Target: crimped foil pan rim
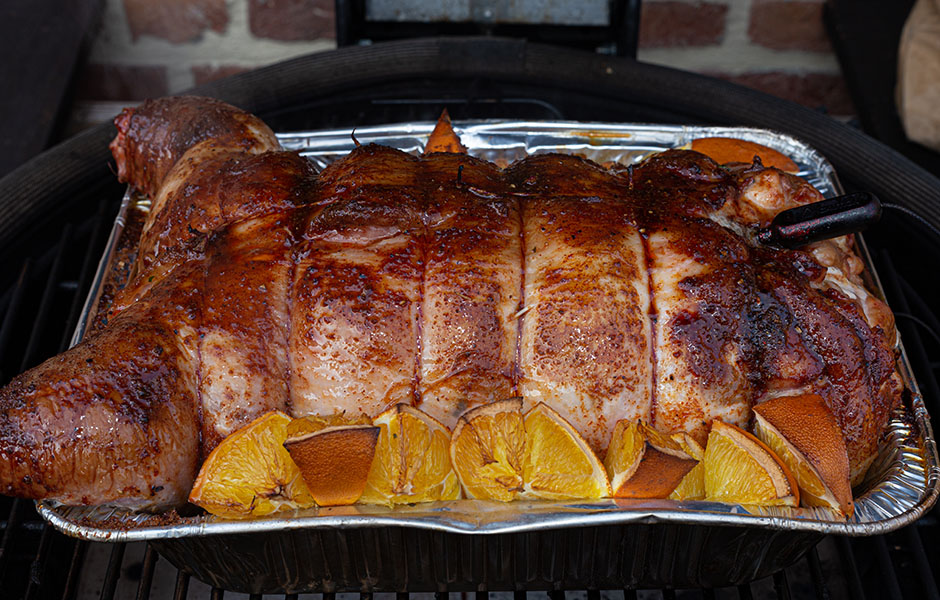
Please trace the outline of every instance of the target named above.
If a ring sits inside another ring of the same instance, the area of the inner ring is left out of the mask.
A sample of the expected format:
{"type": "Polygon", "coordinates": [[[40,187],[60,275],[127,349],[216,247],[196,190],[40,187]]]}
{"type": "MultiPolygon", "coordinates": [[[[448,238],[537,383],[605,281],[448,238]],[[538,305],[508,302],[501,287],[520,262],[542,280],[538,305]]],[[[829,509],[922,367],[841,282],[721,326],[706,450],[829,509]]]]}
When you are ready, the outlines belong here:
{"type": "MultiPolygon", "coordinates": [[[[239,535],[303,529],[404,527],[461,534],[493,535],[609,525],[667,523],[701,526],[749,527],[856,536],[875,535],[895,530],[916,520],[935,503],[940,493],[940,469],[932,426],[904,350],[900,343],[899,372],[911,393],[909,405],[893,420],[888,433],[892,441],[881,457],[894,478],[879,482],[858,500],[856,520],[842,521],[827,509],[751,507],[752,513],[740,506],[705,502],[610,500],[577,503],[543,502],[488,503],[471,499],[387,510],[380,507],[319,508],[246,521],[222,521],[208,515],[184,519],[182,523],[166,524],[153,516],[128,514],[101,507],[64,507],[52,502],[37,502],[37,511],[55,527],[72,536],[98,541],[135,541],[223,535],[239,535]],[[903,494],[903,507],[891,495],[892,491],[903,494]],[[485,519],[495,512],[503,513],[505,518],[485,519]]],[[[754,128],[543,121],[467,121],[453,124],[472,155],[506,162],[531,153],[558,150],[580,153],[599,162],[613,159],[628,163],[669,147],[684,147],[697,137],[718,136],[735,137],[767,145],[794,158],[803,176],[829,197],[843,192],[832,166],[818,152],[790,135],[754,128]]],[[[281,143],[322,166],[353,149],[359,143],[381,143],[419,153],[434,123],[406,123],[365,128],[278,134],[281,143]]],[[[132,201],[130,190],[125,196],[72,342],[79,342],[96,307],[132,201]]],[[[883,298],[883,291],[863,240],[858,236],[859,248],[875,292],[883,298]]]]}
{"type": "MultiPolygon", "coordinates": [[[[316,529],[382,528],[387,527],[410,528],[459,534],[488,535],[526,533],[573,528],[637,524],[683,524],[693,526],[760,528],[784,531],[843,535],[858,537],[888,533],[919,519],[934,503],[938,494],[934,491],[912,508],[899,515],[871,523],[857,523],[794,518],[789,516],[755,515],[743,513],[742,507],[731,507],[728,512],[712,512],[692,507],[688,509],[640,509],[610,510],[613,506],[597,506],[598,512],[541,513],[523,522],[498,522],[478,524],[425,516],[379,515],[334,516],[326,514],[298,517],[279,517],[274,520],[219,521],[201,520],[193,524],[116,529],[92,526],[71,520],[52,505],[37,501],[37,510],[51,524],[65,534],[91,541],[118,542],[151,541],[157,539],[176,539],[193,537],[275,533],[291,530],[316,529]]],[[[935,482],[939,472],[932,470],[932,478],[935,482]]],[[[132,520],[125,520],[125,526],[131,527],[132,520]]]]}

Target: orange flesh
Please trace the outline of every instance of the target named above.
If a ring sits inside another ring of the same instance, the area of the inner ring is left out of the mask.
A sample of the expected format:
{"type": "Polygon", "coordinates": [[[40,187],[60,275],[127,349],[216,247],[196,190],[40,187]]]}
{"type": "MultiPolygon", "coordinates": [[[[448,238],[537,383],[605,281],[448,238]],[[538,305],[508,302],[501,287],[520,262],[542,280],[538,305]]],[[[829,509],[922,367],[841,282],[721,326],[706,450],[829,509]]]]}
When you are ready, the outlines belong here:
{"type": "Polygon", "coordinates": [[[700,138],[692,141],[692,150],[705,154],[720,164],[735,163],[752,163],[757,156],[765,167],[774,167],[784,171],[794,173],[798,171],[798,166],[787,156],[769,147],[749,141],[731,138],[712,137],[714,138],[700,138]]]}

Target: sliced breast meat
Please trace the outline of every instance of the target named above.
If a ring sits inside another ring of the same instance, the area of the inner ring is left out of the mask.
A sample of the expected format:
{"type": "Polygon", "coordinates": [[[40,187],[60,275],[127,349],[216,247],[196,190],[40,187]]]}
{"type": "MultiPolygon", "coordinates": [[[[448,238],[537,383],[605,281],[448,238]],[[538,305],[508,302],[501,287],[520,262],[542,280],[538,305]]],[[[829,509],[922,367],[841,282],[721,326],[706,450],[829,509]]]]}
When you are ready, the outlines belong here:
{"type": "Polygon", "coordinates": [[[533,157],[511,167],[506,175],[519,194],[522,205],[524,252],[524,285],[519,346],[520,390],[528,407],[543,400],[573,424],[595,450],[603,454],[618,419],[649,419],[652,381],[649,283],[642,240],[634,223],[626,184],[592,163],[570,156],[547,155],[533,157]]]}
{"type": "Polygon", "coordinates": [[[522,259],[518,202],[494,165],[462,154],[433,154],[421,160],[421,171],[426,193],[423,284],[421,310],[420,408],[449,427],[453,427],[459,415],[472,407],[512,396],[515,392],[515,372],[518,325],[516,317],[521,289],[522,259]]]}
{"type": "Polygon", "coordinates": [[[207,454],[225,437],[246,423],[270,410],[288,411],[290,406],[288,345],[290,326],[288,290],[293,272],[291,218],[293,211],[238,222],[214,234],[207,247],[207,262],[199,345],[199,378],[198,397],[202,412],[202,431],[203,453],[207,454]]]}
{"type": "Polygon", "coordinates": [[[303,238],[295,245],[295,270],[291,292],[291,331],[289,344],[291,365],[291,406],[295,415],[345,413],[351,416],[374,416],[395,403],[416,403],[416,374],[419,364],[419,322],[422,258],[418,239],[424,233],[419,211],[418,159],[402,152],[381,146],[363,146],[323,172],[321,197],[330,202],[320,210],[314,210],[303,230],[303,238]]]}
{"type": "Polygon", "coordinates": [[[725,246],[723,256],[707,244],[721,244],[729,234],[709,220],[668,220],[649,232],[648,247],[656,319],[654,339],[655,359],[654,425],[663,432],[687,431],[704,443],[711,420],[717,419],[743,427],[748,425],[752,394],[744,355],[748,350],[746,324],[741,316],[746,304],[757,299],[746,264],[741,269],[740,264],[748,256],[742,247],[725,246]]]}

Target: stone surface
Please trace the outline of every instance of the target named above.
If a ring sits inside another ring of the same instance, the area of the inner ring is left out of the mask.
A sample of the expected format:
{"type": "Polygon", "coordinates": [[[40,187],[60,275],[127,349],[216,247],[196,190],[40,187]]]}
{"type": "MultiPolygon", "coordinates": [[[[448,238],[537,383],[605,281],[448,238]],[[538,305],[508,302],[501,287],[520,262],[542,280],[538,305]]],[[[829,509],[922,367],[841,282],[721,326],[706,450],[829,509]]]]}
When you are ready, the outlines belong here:
{"type": "Polygon", "coordinates": [[[208,28],[222,34],[230,21],[225,0],[123,0],[128,26],[134,40],[146,35],[162,38],[174,43],[197,41],[208,28]]]}
{"type": "Polygon", "coordinates": [[[125,101],[140,100],[169,94],[166,68],[162,66],[139,66],[88,64],[83,67],[76,77],[75,95],[77,99],[125,101]]]}
{"type": "Polygon", "coordinates": [[[333,0],[248,0],[249,18],[249,27],[252,34],[259,37],[288,41],[320,39],[324,38],[335,39],[335,4],[333,0]]]}
{"type": "Polygon", "coordinates": [[[785,1],[755,0],[751,10],[748,31],[749,37],[753,43],[777,50],[806,50],[820,52],[831,52],[831,47],[822,20],[822,3],[814,1],[785,1]]]}
{"type": "Polygon", "coordinates": [[[674,1],[664,2],[644,2],[641,7],[639,46],[645,48],[702,46],[720,44],[724,36],[728,6],[724,4],[712,3],[690,3],[674,1]]]}
{"type": "Polygon", "coordinates": [[[824,109],[828,114],[844,116],[854,114],[855,110],[843,78],[839,75],[815,73],[806,73],[798,74],[777,71],[761,73],[749,73],[734,75],[719,73],[708,74],[801,104],[814,109],[824,109]]]}

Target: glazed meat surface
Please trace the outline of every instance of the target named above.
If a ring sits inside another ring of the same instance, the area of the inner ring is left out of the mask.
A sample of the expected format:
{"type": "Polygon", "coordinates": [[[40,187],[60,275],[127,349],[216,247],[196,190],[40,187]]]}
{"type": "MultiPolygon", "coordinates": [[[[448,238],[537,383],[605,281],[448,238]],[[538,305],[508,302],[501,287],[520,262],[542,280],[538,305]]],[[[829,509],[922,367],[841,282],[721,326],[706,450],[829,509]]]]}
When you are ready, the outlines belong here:
{"type": "Polygon", "coordinates": [[[851,238],[837,238],[793,252],[760,247],[753,233],[781,210],[821,199],[817,191],[797,177],[755,164],[724,167],[693,151],[667,151],[626,169],[609,170],[581,158],[551,154],[529,157],[504,169],[464,154],[432,153],[420,157],[375,145],[361,146],[319,174],[297,154],[278,150],[274,135],[258,119],[214,100],[171,97],[122,113],[113,147],[121,178],[153,198],[132,277],[108,309],[109,322],[74,348],[21,375],[0,391],[0,489],[9,494],[81,504],[105,503],[152,510],[184,503],[201,461],[226,435],[268,410],[279,409],[295,416],[338,413],[373,416],[401,401],[417,406],[451,428],[462,411],[516,394],[529,406],[545,401],[573,424],[601,456],[618,419],[643,419],[664,432],[687,431],[703,441],[713,418],[748,427],[753,405],[773,397],[812,391],[825,397],[845,433],[854,478],[864,474],[902,389],[895,369],[893,320],[886,306],[865,290],[851,238]]]}

